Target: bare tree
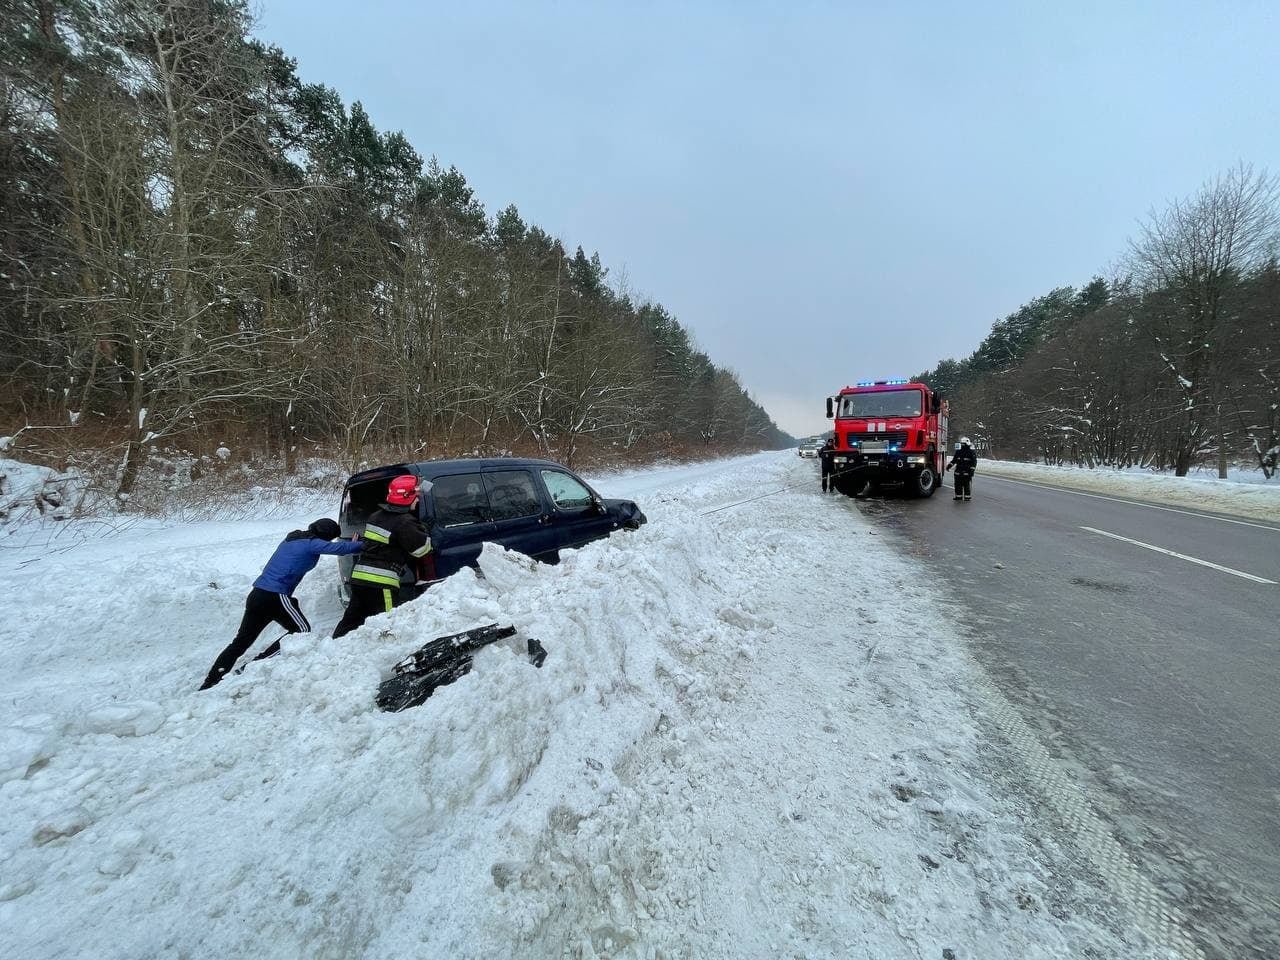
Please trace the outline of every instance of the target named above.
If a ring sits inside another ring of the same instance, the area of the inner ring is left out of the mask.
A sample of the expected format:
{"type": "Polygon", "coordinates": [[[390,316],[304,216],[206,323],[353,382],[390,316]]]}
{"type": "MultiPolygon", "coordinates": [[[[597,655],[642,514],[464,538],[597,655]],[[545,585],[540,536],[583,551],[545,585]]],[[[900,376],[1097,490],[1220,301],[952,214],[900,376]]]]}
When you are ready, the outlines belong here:
{"type": "Polygon", "coordinates": [[[1130,250],[1132,267],[1152,308],[1152,337],[1155,349],[1177,391],[1180,407],[1171,417],[1176,422],[1175,473],[1185,476],[1197,454],[1223,441],[1221,425],[1224,350],[1231,349],[1224,330],[1230,296],[1245,273],[1260,268],[1275,252],[1280,233],[1280,181],[1266,172],[1243,164],[1209,182],[1192,198],[1174,201],[1164,212],[1149,214],[1130,250]]]}

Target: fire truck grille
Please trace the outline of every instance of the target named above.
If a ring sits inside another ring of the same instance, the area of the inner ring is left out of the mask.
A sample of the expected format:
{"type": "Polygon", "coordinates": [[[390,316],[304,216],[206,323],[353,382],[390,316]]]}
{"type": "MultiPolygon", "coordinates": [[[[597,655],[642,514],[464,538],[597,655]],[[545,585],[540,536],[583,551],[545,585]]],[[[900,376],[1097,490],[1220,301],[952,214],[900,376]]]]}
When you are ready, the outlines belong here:
{"type": "Polygon", "coordinates": [[[907,443],[908,433],[904,431],[891,431],[887,432],[849,432],[848,437],[848,443],[851,447],[866,441],[878,441],[899,446],[903,446],[907,443]]]}

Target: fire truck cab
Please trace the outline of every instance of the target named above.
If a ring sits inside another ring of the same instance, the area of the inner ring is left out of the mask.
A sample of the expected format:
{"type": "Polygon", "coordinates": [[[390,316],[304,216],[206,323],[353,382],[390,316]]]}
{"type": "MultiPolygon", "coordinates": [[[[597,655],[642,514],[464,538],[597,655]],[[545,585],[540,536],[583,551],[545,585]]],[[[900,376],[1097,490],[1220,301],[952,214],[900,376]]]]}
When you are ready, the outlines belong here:
{"type": "Polygon", "coordinates": [[[831,475],[837,491],[849,496],[864,497],[880,485],[895,485],[918,497],[929,497],[942,484],[947,444],[948,404],[925,383],[898,379],[860,382],[842,389],[836,396],[827,398],[826,416],[834,420],[835,449],[831,452],[831,475]]]}

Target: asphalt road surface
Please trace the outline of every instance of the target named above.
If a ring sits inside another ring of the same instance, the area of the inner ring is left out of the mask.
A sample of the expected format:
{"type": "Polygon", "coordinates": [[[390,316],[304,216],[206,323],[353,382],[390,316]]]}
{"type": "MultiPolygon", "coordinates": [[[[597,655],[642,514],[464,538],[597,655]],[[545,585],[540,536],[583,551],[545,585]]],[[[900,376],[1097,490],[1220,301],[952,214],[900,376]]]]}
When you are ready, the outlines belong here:
{"type": "Polygon", "coordinates": [[[888,496],[859,502],[858,507],[890,533],[897,532],[962,605],[975,656],[1056,756],[1079,774],[1095,807],[1143,870],[1191,920],[1194,935],[1208,958],[1280,957],[1280,527],[979,475],[971,502],[954,502],[950,485],[925,502],[888,496]]]}

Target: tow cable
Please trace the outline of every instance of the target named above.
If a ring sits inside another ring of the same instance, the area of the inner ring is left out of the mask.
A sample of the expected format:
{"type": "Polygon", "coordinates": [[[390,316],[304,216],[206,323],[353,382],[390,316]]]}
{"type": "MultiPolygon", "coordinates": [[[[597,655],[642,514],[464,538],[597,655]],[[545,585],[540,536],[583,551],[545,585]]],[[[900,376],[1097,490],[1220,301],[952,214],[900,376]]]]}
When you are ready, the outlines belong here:
{"type": "MultiPolygon", "coordinates": [[[[812,483],[811,479],[789,484],[769,492],[739,501],[717,507],[699,514],[697,516],[708,516],[726,510],[760,500],[778,494],[785,492],[791,489],[812,483]]],[[[828,474],[828,483],[832,481],[835,476],[861,469],[857,467],[847,467],[841,470],[828,474]]]]}

